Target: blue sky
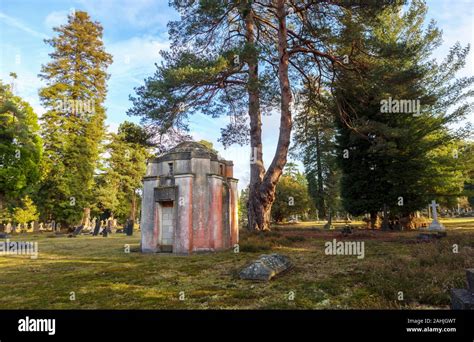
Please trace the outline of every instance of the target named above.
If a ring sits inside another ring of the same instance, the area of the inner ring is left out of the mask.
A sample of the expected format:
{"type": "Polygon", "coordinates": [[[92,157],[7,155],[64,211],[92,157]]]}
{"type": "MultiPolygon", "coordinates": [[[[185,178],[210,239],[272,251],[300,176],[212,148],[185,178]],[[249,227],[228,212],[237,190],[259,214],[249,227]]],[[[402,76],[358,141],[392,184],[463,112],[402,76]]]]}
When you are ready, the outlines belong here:
{"type": "MultiPolygon", "coordinates": [[[[37,77],[42,64],[48,62],[50,49],[42,40],[53,35],[52,27],[65,23],[67,14],[75,9],[87,11],[93,19],[99,21],[104,27],[104,41],[107,51],[113,55],[114,61],[108,71],[111,75],[108,85],[109,92],[106,102],[109,130],[115,130],[122,121],[127,120],[138,122],[138,118],[130,118],[125,113],[130,106],[129,95],[134,93],[133,88],[142,84],[144,79],[154,72],[154,63],[159,61],[159,50],[168,48],[167,21],[177,18],[177,13],[168,6],[168,0],[0,0],[0,78],[4,82],[10,82],[8,73],[16,71],[18,78],[15,84],[16,93],[28,101],[40,116],[44,111],[39,102],[38,90],[43,84],[37,77]]],[[[433,55],[439,59],[444,57],[451,46],[458,40],[463,46],[469,43],[474,47],[474,0],[428,0],[429,11],[428,18],[436,20],[438,25],[443,31],[444,44],[433,55]]],[[[217,141],[221,128],[227,122],[226,118],[215,119],[201,115],[191,118],[192,135],[197,139],[205,139],[213,142],[224,158],[234,160],[236,177],[241,180],[240,185],[248,183],[248,162],[251,148],[235,146],[225,151],[217,141]]],[[[265,165],[269,165],[276,146],[279,119],[276,115],[264,118],[264,153],[265,165]]],[[[459,76],[474,75],[474,51],[471,51],[467,66],[459,76]]]]}

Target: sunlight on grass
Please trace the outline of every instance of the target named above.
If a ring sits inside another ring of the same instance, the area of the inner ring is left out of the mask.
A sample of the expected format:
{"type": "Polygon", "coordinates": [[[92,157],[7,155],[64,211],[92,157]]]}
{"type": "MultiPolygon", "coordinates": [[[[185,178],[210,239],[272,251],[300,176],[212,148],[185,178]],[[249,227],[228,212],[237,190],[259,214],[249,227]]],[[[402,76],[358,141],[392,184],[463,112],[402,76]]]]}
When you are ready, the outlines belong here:
{"type": "Polygon", "coordinates": [[[262,234],[241,233],[241,252],[236,254],[232,251],[186,256],[142,254],[138,252],[139,236],[114,235],[109,238],[83,236],[73,239],[63,237],[49,238],[44,235],[31,236],[27,235],[15,236],[10,240],[33,240],[39,243],[39,258],[33,261],[27,256],[0,256],[0,309],[209,309],[261,309],[402,308],[447,308],[449,304],[449,289],[455,287],[464,287],[464,269],[474,267],[474,236],[472,229],[473,219],[451,220],[446,223],[463,229],[451,228],[446,238],[427,243],[418,243],[415,231],[389,233],[361,230],[346,238],[338,231],[320,231],[285,229],[262,234]],[[266,283],[256,283],[239,280],[239,270],[260,255],[275,252],[289,256],[295,267],[286,274],[266,283]],[[365,241],[365,258],[360,260],[353,256],[332,256],[324,254],[324,243],[335,238],[365,241]],[[405,300],[401,303],[395,298],[399,290],[404,292],[405,300]],[[287,301],[290,290],[297,294],[294,301],[287,301]],[[133,253],[124,253],[124,244],[132,246],[133,253]],[[452,253],[453,244],[459,245],[459,253],[452,253]],[[70,301],[71,290],[76,294],[76,300],[70,301]],[[178,299],[181,291],[185,294],[185,300],[178,299]]]}

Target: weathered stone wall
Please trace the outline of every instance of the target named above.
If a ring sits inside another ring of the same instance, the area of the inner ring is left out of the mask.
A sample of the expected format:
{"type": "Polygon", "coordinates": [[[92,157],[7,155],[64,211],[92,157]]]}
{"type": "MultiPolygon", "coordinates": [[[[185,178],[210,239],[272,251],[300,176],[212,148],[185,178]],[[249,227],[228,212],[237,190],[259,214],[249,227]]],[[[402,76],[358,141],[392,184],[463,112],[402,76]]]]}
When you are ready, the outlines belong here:
{"type": "Polygon", "coordinates": [[[209,196],[207,175],[210,173],[210,159],[194,158],[191,161],[191,168],[195,176],[193,187],[193,209],[192,207],[193,215],[193,251],[203,251],[210,250],[209,246],[210,236],[210,228],[207,223],[209,208],[209,196]]]}
{"type": "Polygon", "coordinates": [[[238,243],[239,239],[238,211],[238,183],[237,179],[232,178],[228,178],[229,186],[230,199],[229,208],[230,219],[231,243],[231,247],[238,243]]]}
{"type": "MultiPolygon", "coordinates": [[[[157,187],[159,182],[158,177],[148,177],[143,179],[143,194],[140,225],[141,233],[141,248],[143,252],[157,252],[158,236],[158,226],[157,222],[158,217],[155,204],[155,187],[157,187]]],[[[157,164],[150,164],[147,170],[153,169],[157,164]]]]}
{"type": "Polygon", "coordinates": [[[215,175],[208,175],[209,201],[209,205],[208,220],[207,227],[209,227],[210,232],[208,245],[210,249],[218,250],[223,248],[223,229],[224,229],[222,217],[223,213],[223,195],[222,191],[223,185],[223,178],[219,176],[215,175]]]}
{"type": "Polygon", "coordinates": [[[230,188],[227,182],[223,182],[223,185],[221,190],[223,198],[222,205],[222,210],[221,219],[223,223],[223,249],[231,248],[231,235],[230,212],[229,210],[230,206],[230,188]]]}
{"type": "Polygon", "coordinates": [[[197,143],[179,145],[174,149],[180,152],[173,152],[154,159],[148,164],[146,176],[144,180],[141,223],[142,237],[142,252],[155,252],[160,251],[160,233],[159,210],[160,206],[158,201],[173,201],[174,218],[173,253],[187,254],[194,252],[219,250],[229,248],[238,242],[238,222],[237,205],[238,201],[237,180],[232,178],[233,174],[233,166],[232,162],[219,159],[197,143]],[[174,172],[170,173],[170,163],[174,172]]]}
{"type": "Polygon", "coordinates": [[[187,175],[183,175],[175,176],[175,183],[178,188],[178,197],[175,203],[175,213],[176,215],[175,220],[176,224],[175,231],[175,238],[173,252],[182,254],[192,252],[193,248],[193,192],[194,175],[189,174],[187,175]]]}

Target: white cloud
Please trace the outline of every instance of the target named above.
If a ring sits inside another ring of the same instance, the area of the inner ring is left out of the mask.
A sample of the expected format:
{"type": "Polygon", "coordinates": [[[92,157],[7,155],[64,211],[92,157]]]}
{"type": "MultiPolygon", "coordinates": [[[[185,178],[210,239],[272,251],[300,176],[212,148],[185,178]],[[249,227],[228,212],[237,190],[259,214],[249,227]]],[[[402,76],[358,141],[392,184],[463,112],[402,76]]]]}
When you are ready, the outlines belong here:
{"type": "MultiPolygon", "coordinates": [[[[45,84],[37,77],[36,73],[30,71],[25,68],[20,68],[14,71],[17,75],[17,79],[13,81],[14,87],[14,93],[19,96],[30,104],[38,116],[40,116],[46,111],[41,105],[38,95],[38,89],[45,84]]],[[[2,71],[0,78],[6,83],[10,83],[11,85],[12,80],[8,73],[2,71]]]]}
{"type": "Polygon", "coordinates": [[[106,102],[108,117],[113,121],[119,122],[124,120],[126,111],[130,108],[131,104],[128,100],[128,96],[135,93],[133,88],[143,84],[143,79],[152,75],[155,69],[154,63],[159,61],[159,50],[168,48],[168,42],[153,36],[145,36],[141,37],[135,37],[125,40],[113,42],[106,42],[106,51],[113,55],[113,63],[108,70],[111,76],[108,82],[108,94],[106,102]]]}
{"type": "Polygon", "coordinates": [[[471,0],[459,0],[455,1],[447,0],[438,0],[432,3],[428,2],[428,6],[429,10],[427,15],[427,19],[436,19],[438,28],[442,29],[443,44],[437,50],[433,51],[433,55],[438,61],[442,61],[446,56],[453,45],[459,41],[462,46],[471,45],[471,50],[469,55],[466,60],[466,68],[460,71],[459,76],[472,76],[474,72],[474,8],[471,0]]]}
{"type": "Polygon", "coordinates": [[[158,37],[150,36],[144,36],[142,37],[133,37],[129,39],[106,44],[106,50],[113,55],[114,62],[110,67],[109,71],[114,78],[122,78],[124,77],[135,82],[142,83],[142,79],[138,78],[144,74],[148,75],[149,71],[154,69],[154,63],[159,61],[160,58],[159,51],[162,50],[168,49],[169,43],[158,37]]]}
{"type": "Polygon", "coordinates": [[[0,20],[2,21],[9,26],[16,28],[20,30],[36,37],[42,38],[43,39],[48,38],[48,36],[41,32],[35,30],[31,28],[27,25],[25,24],[21,21],[13,17],[7,15],[1,12],[0,13],[0,20]]]}
{"type": "Polygon", "coordinates": [[[49,13],[45,19],[44,21],[44,25],[49,29],[51,29],[67,23],[67,18],[70,11],[54,11],[50,13],[49,13]]]}

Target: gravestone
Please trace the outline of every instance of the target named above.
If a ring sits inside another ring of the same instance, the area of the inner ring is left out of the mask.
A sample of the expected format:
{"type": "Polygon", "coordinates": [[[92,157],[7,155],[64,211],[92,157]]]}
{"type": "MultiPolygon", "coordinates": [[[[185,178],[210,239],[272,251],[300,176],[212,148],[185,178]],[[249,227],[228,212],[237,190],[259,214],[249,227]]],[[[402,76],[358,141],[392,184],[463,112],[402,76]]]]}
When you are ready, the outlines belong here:
{"type": "Polygon", "coordinates": [[[93,234],[93,236],[97,236],[99,234],[101,226],[101,221],[99,220],[97,220],[95,226],[93,234]]]}
{"type": "Polygon", "coordinates": [[[241,279],[249,280],[268,281],[275,276],[291,269],[293,265],[291,261],[288,257],[275,253],[268,255],[261,255],[257,260],[253,262],[249,265],[242,269],[239,275],[241,279]]]}
{"type": "Polygon", "coordinates": [[[444,231],[440,231],[436,232],[431,232],[421,233],[417,235],[417,239],[419,240],[428,242],[436,239],[440,239],[447,236],[447,233],[444,231]]]}
{"type": "Polygon", "coordinates": [[[106,234],[111,234],[112,232],[113,223],[113,219],[111,218],[110,218],[105,222],[106,224],[106,225],[102,233],[106,232],[106,234]]]}
{"type": "Polygon", "coordinates": [[[133,228],[134,224],[133,220],[127,219],[127,221],[125,227],[125,232],[127,236],[132,236],[133,234],[133,228]]]}
{"type": "Polygon", "coordinates": [[[113,220],[112,218],[108,218],[106,221],[106,227],[109,232],[110,232],[113,226],[113,220]]]}
{"type": "Polygon", "coordinates": [[[79,235],[84,228],[84,225],[79,225],[81,226],[76,227],[73,233],[74,237],[75,236],[79,235]]]}
{"type": "Polygon", "coordinates": [[[467,289],[451,289],[451,309],[456,310],[474,310],[474,268],[472,269],[467,269],[466,271],[467,285],[467,289]]]}
{"type": "Polygon", "coordinates": [[[353,233],[353,229],[354,228],[350,227],[347,223],[344,228],[342,230],[342,235],[344,236],[348,236],[348,235],[353,233]]]}
{"type": "Polygon", "coordinates": [[[439,205],[439,203],[438,205],[434,199],[431,203],[432,213],[433,220],[429,227],[428,228],[429,231],[445,231],[445,227],[438,221],[437,208],[439,205]]]}

